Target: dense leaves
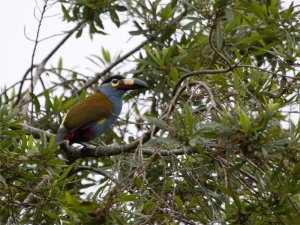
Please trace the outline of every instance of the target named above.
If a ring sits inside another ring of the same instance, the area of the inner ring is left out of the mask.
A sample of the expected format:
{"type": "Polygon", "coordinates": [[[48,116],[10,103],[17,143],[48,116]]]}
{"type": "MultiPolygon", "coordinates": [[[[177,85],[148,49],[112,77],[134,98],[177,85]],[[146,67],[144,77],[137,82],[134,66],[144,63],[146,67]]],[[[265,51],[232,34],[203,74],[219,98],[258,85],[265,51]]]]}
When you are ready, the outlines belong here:
{"type": "Polygon", "coordinates": [[[103,48],[100,54],[89,57],[90,61],[107,68],[92,78],[64,68],[63,59],[59,60],[57,68],[40,70],[60,79],[48,85],[41,94],[20,88],[20,93],[16,93],[17,88],[4,89],[1,96],[0,123],[0,223],[6,224],[214,224],[296,224],[300,219],[300,169],[299,74],[300,36],[299,6],[293,3],[285,7],[279,0],[265,1],[254,0],[224,1],[94,1],[90,0],[78,1],[65,0],[54,3],[61,4],[62,14],[65,21],[78,24],[75,36],[80,38],[82,31],[87,29],[91,37],[106,34],[102,21],[108,17],[118,27],[131,22],[134,27],[129,31],[132,36],[143,36],[147,40],[136,49],[139,54],[113,58],[108,47],[103,48]],[[56,132],[65,114],[71,106],[91,92],[90,87],[96,88],[102,79],[112,74],[112,70],[128,56],[131,60],[133,70],[127,72],[146,81],[151,88],[145,92],[134,91],[124,97],[123,115],[112,129],[96,140],[74,148],[56,146],[47,131],[56,132]],[[106,151],[115,151],[109,155],[106,151]]]}

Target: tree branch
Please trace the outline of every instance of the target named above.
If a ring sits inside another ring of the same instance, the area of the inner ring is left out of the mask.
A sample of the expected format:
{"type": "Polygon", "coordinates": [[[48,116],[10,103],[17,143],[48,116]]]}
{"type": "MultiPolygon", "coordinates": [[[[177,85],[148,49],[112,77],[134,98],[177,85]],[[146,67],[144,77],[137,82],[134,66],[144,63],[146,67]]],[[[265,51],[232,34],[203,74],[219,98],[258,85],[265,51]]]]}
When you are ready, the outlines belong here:
{"type": "MultiPolygon", "coordinates": [[[[81,158],[92,157],[99,157],[108,156],[119,155],[126,152],[132,152],[138,147],[141,142],[144,143],[150,140],[151,136],[151,131],[144,133],[140,138],[135,141],[125,145],[115,146],[98,146],[94,148],[88,147],[79,147],[65,146],[68,155],[74,160],[81,158]]],[[[39,138],[45,136],[48,140],[55,135],[50,132],[42,130],[24,123],[19,123],[28,133],[32,134],[35,138],[39,138]]],[[[171,150],[160,150],[158,154],[162,156],[170,156],[174,155],[193,154],[198,152],[197,147],[187,147],[179,149],[171,150]]],[[[143,154],[148,155],[153,155],[155,151],[152,149],[147,149],[142,149],[143,154]]]]}

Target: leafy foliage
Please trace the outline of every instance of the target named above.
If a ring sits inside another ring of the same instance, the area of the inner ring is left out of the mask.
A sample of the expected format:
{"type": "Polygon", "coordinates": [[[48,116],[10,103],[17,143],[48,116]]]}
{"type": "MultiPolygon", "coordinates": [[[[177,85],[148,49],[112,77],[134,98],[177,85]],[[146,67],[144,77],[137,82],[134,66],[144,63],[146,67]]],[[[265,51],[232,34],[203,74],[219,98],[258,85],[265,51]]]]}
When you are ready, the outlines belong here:
{"type": "Polygon", "coordinates": [[[284,8],[279,0],[265,1],[256,0],[222,1],[122,1],[62,0],[54,4],[60,4],[65,22],[80,24],[75,31],[78,39],[84,29],[88,29],[90,36],[106,34],[102,20],[108,16],[113,23],[119,27],[132,20],[135,27],[129,34],[146,37],[147,43],[140,46],[138,56],[133,57],[133,52],[124,58],[112,58],[108,48],[102,49],[101,55],[94,55],[88,59],[106,67],[103,73],[96,74],[92,82],[84,75],[64,69],[63,59],[59,60],[57,68],[41,70],[58,77],[60,82],[49,86],[40,94],[22,89],[17,93],[14,87],[4,90],[1,96],[0,125],[0,223],[17,224],[180,224],[296,224],[300,219],[300,175],[299,74],[300,37],[299,28],[299,6],[292,3],[284,8]],[[88,143],[86,148],[78,147],[63,150],[53,144],[53,139],[46,131],[56,132],[65,114],[73,104],[87,95],[90,87],[96,88],[99,80],[111,74],[111,70],[127,57],[132,57],[135,69],[127,72],[146,81],[151,88],[145,93],[134,91],[124,97],[126,108],[124,116],[106,133],[95,141],[88,143]],[[123,145],[122,151],[113,151],[111,145],[118,150],[116,146],[123,145]]]}

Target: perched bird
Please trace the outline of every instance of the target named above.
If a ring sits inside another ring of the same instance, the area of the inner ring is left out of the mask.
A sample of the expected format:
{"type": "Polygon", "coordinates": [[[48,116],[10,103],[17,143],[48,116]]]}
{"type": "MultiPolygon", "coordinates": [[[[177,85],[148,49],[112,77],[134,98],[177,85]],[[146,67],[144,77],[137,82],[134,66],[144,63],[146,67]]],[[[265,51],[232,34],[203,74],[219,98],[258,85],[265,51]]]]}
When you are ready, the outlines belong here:
{"type": "Polygon", "coordinates": [[[68,139],[69,144],[85,142],[92,140],[104,133],[118,117],[122,108],[122,96],[129,90],[144,88],[148,88],[147,83],[141,80],[130,78],[125,78],[119,75],[117,75],[109,78],[104,81],[99,88],[98,92],[87,97],[76,104],[70,109],[66,116],[62,126],[58,131],[54,142],[57,143],[68,139]]]}

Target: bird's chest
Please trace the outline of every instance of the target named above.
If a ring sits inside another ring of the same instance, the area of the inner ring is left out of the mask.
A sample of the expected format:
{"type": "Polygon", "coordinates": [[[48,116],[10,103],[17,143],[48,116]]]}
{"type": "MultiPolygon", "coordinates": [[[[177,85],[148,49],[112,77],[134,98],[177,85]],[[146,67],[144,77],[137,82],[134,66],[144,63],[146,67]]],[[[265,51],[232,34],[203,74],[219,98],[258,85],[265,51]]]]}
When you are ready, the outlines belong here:
{"type": "Polygon", "coordinates": [[[122,109],[122,99],[117,97],[109,97],[110,102],[112,103],[113,109],[113,113],[115,116],[119,116],[120,113],[122,109]]]}

